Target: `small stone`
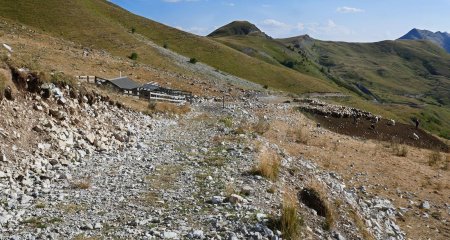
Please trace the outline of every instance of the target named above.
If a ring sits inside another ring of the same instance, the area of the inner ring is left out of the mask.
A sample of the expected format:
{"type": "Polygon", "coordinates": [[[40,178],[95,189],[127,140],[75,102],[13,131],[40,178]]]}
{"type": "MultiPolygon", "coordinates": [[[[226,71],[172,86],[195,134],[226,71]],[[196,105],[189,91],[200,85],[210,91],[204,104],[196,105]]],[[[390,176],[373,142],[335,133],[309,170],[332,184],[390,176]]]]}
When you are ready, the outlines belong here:
{"type": "Polygon", "coordinates": [[[262,220],[267,219],[267,215],[262,213],[258,213],[257,212],[256,217],[258,221],[264,221],[262,220]]]}
{"type": "Polygon", "coordinates": [[[168,231],[164,232],[162,237],[165,239],[174,239],[178,238],[178,234],[174,232],[173,232],[168,231]]]}
{"type": "Polygon", "coordinates": [[[95,229],[102,229],[103,227],[104,226],[100,223],[96,223],[94,226],[95,229]]]}
{"type": "Polygon", "coordinates": [[[33,198],[27,195],[22,195],[21,200],[21,204],[26,204],[30,202],[33,198]]]}
{"type": "Polygon", "coordinates": [[[7,158],[5,154],[0,151],[0,162],[7,162],[7,158]]]}
{"type": "Polygon", "coordinates": [[[424,209],[430,209],[430,203],[428,201],[424,201],[421,205],[421,208],[424,209]]]}
{"type": "Polygon", "coordinates": [[[194,230],[193,233],[193,238],[199,239],[203,239],[204,238],[204,234],[202,230],[194,230]]]}
{"type": "Polygon", "coordinates": [[[253,190],[253,188],[249,186],[246,186],[242,187],[241,193],[246,196],[252,195],[251,194],[253,190]]]}
{"type": "Polygon", "coordinates": [[[224,197],[220,196],[213,196],[211,199],[211,203],[214,204],[218,204],[223,203],[224,199],[224,197]]]}

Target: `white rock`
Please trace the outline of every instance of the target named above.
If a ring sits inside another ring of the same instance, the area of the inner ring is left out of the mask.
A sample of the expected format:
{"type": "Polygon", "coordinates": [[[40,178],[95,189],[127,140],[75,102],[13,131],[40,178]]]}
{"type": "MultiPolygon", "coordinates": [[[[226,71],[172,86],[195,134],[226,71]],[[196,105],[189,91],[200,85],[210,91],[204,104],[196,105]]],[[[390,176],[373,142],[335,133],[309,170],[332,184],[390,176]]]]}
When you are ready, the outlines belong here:
{"type": "Polygon", "coordinates": [[[224,201],[224,197],[220,196],[213,196],[211,200],[212,203],[215,204],[219,204],[223,202],[224,201]]]}
{"type": "Polygon", "coordinates": [[[178,238],[178,234],[174,232],[171,232],[167,231],[165,232],[164,232],[162,237],[165,239],[174,239],[178,238]]]}

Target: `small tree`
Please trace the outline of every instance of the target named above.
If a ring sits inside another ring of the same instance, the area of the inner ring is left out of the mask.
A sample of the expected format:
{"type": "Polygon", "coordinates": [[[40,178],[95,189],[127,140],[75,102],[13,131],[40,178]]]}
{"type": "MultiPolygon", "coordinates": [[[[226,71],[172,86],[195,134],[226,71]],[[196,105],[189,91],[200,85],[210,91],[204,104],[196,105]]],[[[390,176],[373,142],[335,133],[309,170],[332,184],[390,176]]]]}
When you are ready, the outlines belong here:
{"type": "Polygon", "coordinates": [[[136,28],[132,27],[131,29],[131,33],[134,34],[136,32],[136,28]]]}
{"type": "Polygon", "coordinates": [[[196,64],[197,63],[197,59],[195,58],[190,58],[189,62],[193,64],[196,64]]]}
{"type": "Polygon", "coordinates": [[[138,58],[138,54],[134,52],[128,57],[133,60],[137,60],[138,58]]]}
{"type": "Polygon", "coordinates": [[[168,48],[168,44],[166,43],[165,42],[163,46],[166,50],[168,48]]]}

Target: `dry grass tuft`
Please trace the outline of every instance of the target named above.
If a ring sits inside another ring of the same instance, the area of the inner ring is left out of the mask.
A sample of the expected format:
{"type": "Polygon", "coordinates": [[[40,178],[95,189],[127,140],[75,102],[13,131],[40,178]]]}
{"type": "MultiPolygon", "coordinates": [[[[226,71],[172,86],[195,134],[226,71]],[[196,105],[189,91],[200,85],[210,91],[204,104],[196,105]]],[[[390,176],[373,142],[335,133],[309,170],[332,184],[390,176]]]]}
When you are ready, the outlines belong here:
{"type": "Polygon", "coordinates": [[[300,227],[302,223],[301,219],[298,213],[298,205],[297,200],[295,194],[291,193],[287,193],[284,195],[281,213],[280,226],[281,231],[283,235],[282,235],[284,239],[298,239],[300,235],[300,227]]]}
{"type": "Polygon", "coordinates": [[[181,105],[177,105],[172,103],[164,102],[150,102],[148,105],[148,111],[150,111],[146,113],[159,113],[171,115],[182,115],[187,113],[191,110],[189,105],[187,104],[181,105]]]}
{"type": "Polygon", "coordinates": [[[401,145],[397,140],[393,139],[392,138],[391,143],[393,154],[399,157],[406,157],[408,154],[408,149],[405,145],[401,145]]]}
{"type": "Polygon", "coordinates": [[[430,165],[428,166],[434,166],[436,165],[441,161],[442,157],[439,151],[434,151],[430,153],[428,158],[429,158],[428,164],[430,165]]]}
{"type": "Polygon", "coordinates": [[[71,187],[74,189],[87,189],[91,188],[92,184],[91,178],[89,177],[87,177],[78,181],[75,181],[71,183],[71,187]]]}
{"type": "Polygon", "coordinates": [[[279,175],[281,160],[277,153],[275,151],[264,148],[259,152],[258,157],[258,164],[252,169],[252,173],[258,175],[262,176],[273,181],[276,181],[279,175]]]}
{"type": "Polygon", "coordinates": [[[296,130],[291,130],[288,132],[288,136],[296,143],[307,144],[310,139],[310,137],[306,128],[305,127],[302,127],[298,128],[294,129],[296,130]]]}

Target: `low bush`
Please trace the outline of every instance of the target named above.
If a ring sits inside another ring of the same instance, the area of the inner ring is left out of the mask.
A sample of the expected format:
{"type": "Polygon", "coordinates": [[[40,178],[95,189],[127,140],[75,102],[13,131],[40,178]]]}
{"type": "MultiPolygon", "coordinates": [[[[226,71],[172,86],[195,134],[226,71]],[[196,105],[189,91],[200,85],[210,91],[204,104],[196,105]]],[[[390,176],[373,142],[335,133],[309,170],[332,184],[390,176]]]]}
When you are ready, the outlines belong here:
{"type": "Polygon", "coordinates": [[[189,63],[194,64],[195,64],[199,61],[195,58],[190,58],[189,63]]]}

